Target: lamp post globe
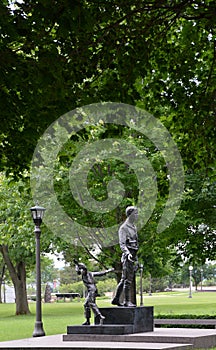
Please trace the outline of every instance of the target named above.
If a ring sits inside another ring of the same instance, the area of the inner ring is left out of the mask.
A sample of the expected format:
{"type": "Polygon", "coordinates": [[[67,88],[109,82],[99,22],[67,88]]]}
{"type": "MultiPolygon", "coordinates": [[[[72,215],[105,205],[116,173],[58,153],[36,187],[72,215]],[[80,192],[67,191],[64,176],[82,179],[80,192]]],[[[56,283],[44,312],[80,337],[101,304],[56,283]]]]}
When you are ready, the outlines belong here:
{"type": "Polygon", "coordinates": [[[34,222],[36,226],[40,226],[41,225],[45,210],[46,210],[45,208],[37,205],[35,206],[30,208],[32,216],[33,222],[34,222]]]}
{"type": "Polygon", "coordinates": [[[42,222],[43,217],[45,210],[46,209],[37,205],[31,208],[30,208],[32,216],[33,221],[35,225],[34,234],[35,232],[36,246],[36,319],[35,326],[33,334],[33,338],[34,337],[46,336],[43,328],[42,318],[41,303],[41,277],[40,256],[40,239],[41,231],[40,226],[42,222]]]}

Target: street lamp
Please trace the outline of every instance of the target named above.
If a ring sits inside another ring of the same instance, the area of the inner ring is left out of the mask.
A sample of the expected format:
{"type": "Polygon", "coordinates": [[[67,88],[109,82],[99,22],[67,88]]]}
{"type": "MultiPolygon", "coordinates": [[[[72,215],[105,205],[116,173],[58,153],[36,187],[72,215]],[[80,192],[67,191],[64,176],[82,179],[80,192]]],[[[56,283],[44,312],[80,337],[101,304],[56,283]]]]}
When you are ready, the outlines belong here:
{"type": "Polygon", "coordinates": [[[41,232],[40,227],[45,210],[45,208],[36,205],[35,207],[30,208],[33,220],[35,227],[34,231],[36,240],[36,319],[34,331],[33,333],[33,337],[36,337],[45,336],[45,333],[43,329],[42,317],[41,306],[41,277],[40,256],[40,238],[41,232]]]}
{"type": "Polygon", "coordinates": [[[142,283],[143,273],[143,264],[140,264],[140,306],[143,306],[143,287],[142,283]]]}
{"type": "Polygon", "coordinates": [[[200,269],[201,277],[201,292],[203,288],[202,289],[203,276],[203,268],[200,269]]]}
{"type": "Polygon", "coordinates": [[[149,296],[152,296],[152,278],[150,273],[149,280],[149,296]]]}
{"type": "Polygon", "coordinates": [[[189,290],[189,298],[192,298],[192,274],[193,266],[190,265],[189,268],[189,277],[190,275],[189,282],[190,283],[189,290]]]}

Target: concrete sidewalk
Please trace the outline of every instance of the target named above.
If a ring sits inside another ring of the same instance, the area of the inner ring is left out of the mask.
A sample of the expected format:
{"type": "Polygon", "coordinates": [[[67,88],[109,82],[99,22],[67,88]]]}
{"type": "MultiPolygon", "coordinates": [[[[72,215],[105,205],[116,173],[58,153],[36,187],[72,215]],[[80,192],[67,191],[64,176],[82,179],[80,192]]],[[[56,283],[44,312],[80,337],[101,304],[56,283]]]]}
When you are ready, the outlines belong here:
{"type": "Polygon", "coordinates": [[[122,350],[128,349],[139,350],[141,349],[146,350],[161,350],[170,349],[174,350],[203,348],[208,349],[216,345],[216,329],[172,328],[155,328],[154,332],[134,333],[134,334],[111,336],[107,335],[103,336],[92,335],[83,334],[85,335],[72,334],[68,335],[56,335],[32,338],[17,340],[2,342],[0,342],[0,349],[15,349],[26,350],[30,349],[39,350],[53,349],[58,350],[62,349],[81,350],[111,350],[115,349],[122,350]],[[65,339],[65,336],[69,336],[73,337],[70,339],[66,337],[67,340],[63,341],[63,336],[65,339]]]}
{"type": "Polygon", "coordinates": [[[51,349],[58,350],[62,349],[81,350],[88,350],[92,349],[99,350],[125,350],[129,349],[138,350],[172,350],[191,349],[193,345],[187,344],[179,344],[157,343],[152,343],[132,342],[134,341],[127,342],[123,342],[91,341],[63,341],[63,335],[54,335],[50,336],[47,336],[35,338],[31,338],[19,340],[15,340],[6,342],[0,342],[0,349],[6,350],[10,349],[29,350],[27,349],[42,350],[51,349]]]}

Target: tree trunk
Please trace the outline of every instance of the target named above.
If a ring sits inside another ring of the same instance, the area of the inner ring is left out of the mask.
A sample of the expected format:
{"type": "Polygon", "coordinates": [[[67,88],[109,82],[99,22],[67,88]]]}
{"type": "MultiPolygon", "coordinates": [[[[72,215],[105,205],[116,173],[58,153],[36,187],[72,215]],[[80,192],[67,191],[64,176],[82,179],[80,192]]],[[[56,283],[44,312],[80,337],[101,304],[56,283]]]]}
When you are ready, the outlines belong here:
{"type": "Polygon", "coordinates": [[[23,262],[19,262],[17,265],[17,277],[15,285],[14,283],[16,302],[16,315],[25,314],[29,314],[30,312],[27,299],[26,280],[26,274],[25,263],[23,262]]]}
{"type": "Polygon", "coordinates": [[[26,275],[25,262],[21,261],[17,263],[16,268],[13,264],[10,258],[9,254],[8,247],[4,245],[0,245],[0,250],[3,256],[3,258],[7,267],[14,286],[15,292],[16,311],[16,315],[26,314],[30,314],[30,312],[27,299],[26,280],[26,275]]]}
{"type": "Polygon", "coordinates": [[[4,278],[5,270],[5,264],[3,264],[2,268],[1,266],[0,277],[0,303],[2,303],[2,286],[4,278]]]}

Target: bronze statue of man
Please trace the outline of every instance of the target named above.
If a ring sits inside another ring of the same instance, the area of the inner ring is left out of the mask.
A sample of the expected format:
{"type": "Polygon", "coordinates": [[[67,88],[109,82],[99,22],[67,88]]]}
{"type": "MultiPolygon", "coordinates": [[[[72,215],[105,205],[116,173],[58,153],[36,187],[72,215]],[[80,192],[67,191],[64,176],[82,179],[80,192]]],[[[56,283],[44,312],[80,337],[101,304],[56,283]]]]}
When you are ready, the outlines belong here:
{"type": "Polygon", "coordinates": [[[122,263],[122,276],[120,281],[117,287],[116,293],[112,301],[112,305],[131,307],[137,306],[131,302],[131,287],[134,277],[137,262],[138,240],[137,229],[134,223],[138,217],[138,209],[134,206],[130,206],[126,208],[126,214],[127,218],[125,222],[120,226],[118,234],[119,234],[119,243],[122,253],[121,261],[122,263]],[[120,302],[120,297],[123,291],[124,293],[124,302],[122,305],[120,302]]]}
{"type": "Polygon", "coordinates": [[[96,272],[92,272],[88,271],[86,265],[82,263],[80,263],[76,260],[74,260],[76,272],[82,277],[82,280],[87,290],[87,294],[84,305],[84,312],[86,319],[86,321],[82,324],[85,325],[90,325],[91,312],[91,308],[95,316],[99,318],[99,323],[102,325],[105,318],[101,313],[96,303],[96,297],[98,293],[96,285],[94,278],[96,276],[102,276],[114,270],[113,268],[103,271],[96,272]]]}

